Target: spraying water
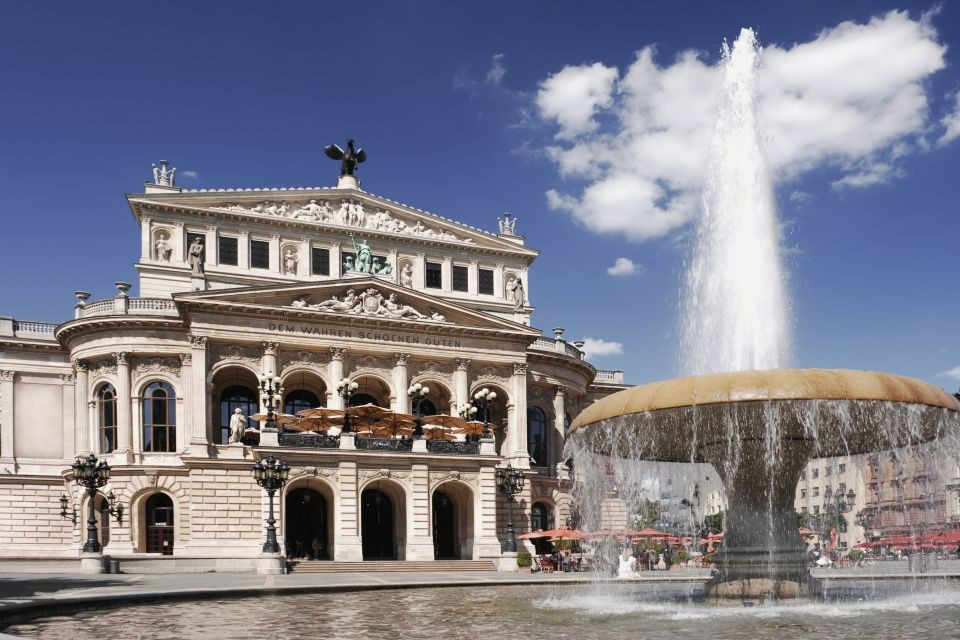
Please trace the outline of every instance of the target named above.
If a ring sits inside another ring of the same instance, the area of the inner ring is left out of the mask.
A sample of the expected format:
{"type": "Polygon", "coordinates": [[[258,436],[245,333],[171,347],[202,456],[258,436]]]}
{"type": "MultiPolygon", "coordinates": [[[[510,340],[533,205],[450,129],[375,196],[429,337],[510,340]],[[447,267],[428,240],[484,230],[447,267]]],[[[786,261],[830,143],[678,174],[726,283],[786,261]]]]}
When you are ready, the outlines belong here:
{"type": "Polygon", "coordinates": [[[695,252],[686,277],[682,314],[682,366],[685,374],[780,368],[790,365],[790,314],[784,272],[779,253],[779,233],[771,183],[759,142],[755,109],[757,70],[760,53],[753,30],[744,28],[731,49],[724,42],[720,109],[711,144],[700,220],[697,229],[695,252]]]}

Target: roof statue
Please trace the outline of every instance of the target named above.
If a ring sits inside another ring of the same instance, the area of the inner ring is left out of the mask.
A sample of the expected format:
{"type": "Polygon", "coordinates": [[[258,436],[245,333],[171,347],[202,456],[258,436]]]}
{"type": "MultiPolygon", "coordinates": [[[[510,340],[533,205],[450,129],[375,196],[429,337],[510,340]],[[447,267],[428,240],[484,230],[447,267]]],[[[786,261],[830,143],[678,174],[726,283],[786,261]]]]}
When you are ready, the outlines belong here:
{"type": "Polygon", "coordinates": [[[176,168],[168,169],[168,160],[160,160],[160,168],[156,164],[152,164],[153,184],[172,187],[175,186],[175,178],[176,168]]]}
{"type": "Polygon", "coordinates": [[[341,176],[346,175],[354,175],[357,164],[364,162],[366,159],[366,154],[364,149],[355,150],[353,138],[347,141],[347,152],[335,144],[328,145],[324,149],[325,154],[330,158],[336,160],[341,160],[341,176]]]}
{"type": "Polygon", "coordinates": [[[503,217],[498,219],[499,233],[503,235],[515,235],[516,223],[516,219],[511,219],[511,212],[504,212],[503,217]]]}

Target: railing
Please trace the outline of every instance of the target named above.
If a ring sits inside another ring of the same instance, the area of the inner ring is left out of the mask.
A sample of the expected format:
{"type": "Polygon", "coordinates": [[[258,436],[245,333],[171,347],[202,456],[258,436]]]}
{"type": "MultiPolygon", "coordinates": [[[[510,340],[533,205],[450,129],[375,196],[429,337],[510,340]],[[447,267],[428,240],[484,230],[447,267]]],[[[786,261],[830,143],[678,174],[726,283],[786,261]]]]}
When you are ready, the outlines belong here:
{"type": "Polygon", "coordinates": [[[412,450],[412,440],[400,439],[366,438],[357,438],[355,442],[357,450],[393,451],[396,452],[408,452],[412,450]]]}
{"type": "Polygon", "coordinates": [[[14,336],[20,338],[30,338],[54,340],[54,332],[57,325],[53,323],[48,323],[28,321],[19,321],[13,320],[13,327],[14,336]]]}
{"type": "Polygon", "coordinates": [[[622,370],[597,370],[594,382],[602,383],[624,384],[623,372],[622,370]]]}
{"type": "Polygon", "coordinates": [[[427,451],[432,453],[462,455],[478,455],[480,450],[480,444],[477,442],[463,442],[436,440],[427,440],[427,451]]]}
{"type": "Polygon", "coordinates": [[[541,337],[539,337],[530,345],[530,349],[538,351],[558,353],[577,359],[584,359],[584,355],[582,351],[575,346],[563,340],[558,340],[541,337]]]}
{"type": "Polygon", "coordinates": [[[339,436],[331,436],[322,434],[289,433],[279,434],[279,443],[280,447],[301,448],[328,449],[335,449],[339,448],[340,442],[339,436]]]}
{"type": "Polygon", "coordinates": [[[178,316],[178,311],[175,303],[172,299],[158,298],[122,298],[118,297],[110,299],[92,302],[77,308],[77,318],[85,318],[112,315],[145,315],[178,316]]]}

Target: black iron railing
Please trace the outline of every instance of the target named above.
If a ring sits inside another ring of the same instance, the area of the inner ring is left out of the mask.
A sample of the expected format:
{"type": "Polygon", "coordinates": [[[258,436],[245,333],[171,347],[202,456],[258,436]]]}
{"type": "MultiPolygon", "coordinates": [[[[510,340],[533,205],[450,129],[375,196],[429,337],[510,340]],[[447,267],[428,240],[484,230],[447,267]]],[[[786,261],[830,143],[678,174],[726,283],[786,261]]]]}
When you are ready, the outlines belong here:
{"type": "Polygon", "coordinates": [[[433,440],[427,441],[427,451],[433,453],[463,455],[478,455],[480,450],[480,444],[477,442],[464,442],[433,440]]]}
{"type": "Polygon", "coordinates": [[[402,439],[366,438],[356,438],[356,448],[362,450],[390,451],[403,452],[411,451],[412,447],[412,440],[402,439]]]}
{"type": "Polygon", "coordinates": [[[302,448],[314,448],[318,449],[329,448],[335,449],[339,447],[340,440],[339,436],[330,436],[323,434],[285,433],[279,435],[279,443],[281,447],[302,448]]]}

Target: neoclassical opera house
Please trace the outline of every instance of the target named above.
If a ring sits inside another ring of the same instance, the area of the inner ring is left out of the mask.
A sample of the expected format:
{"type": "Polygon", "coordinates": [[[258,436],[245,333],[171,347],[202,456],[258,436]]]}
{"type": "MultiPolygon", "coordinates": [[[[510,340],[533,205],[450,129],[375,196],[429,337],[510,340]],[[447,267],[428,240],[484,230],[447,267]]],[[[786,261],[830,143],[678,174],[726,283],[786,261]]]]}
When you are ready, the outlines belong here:
{"type": "Polygon", "coordinates": [[[516,565],[504,550],[509,509],[495,482],[496,469],[510,464],[527,478],[522,492],[512,499],[516,532],[562,524],[571,516],[561,448],[570,419],[596,398],[622,388],[622,372],[597,371],[558,327],[551,338],[532,328],[530,267],[539,252],[528,247],[507,213],[494,234],[363,191],[354,175],[342,175],[335,188],[181,190],[164,162],[142,193],[126,196],[140,233],[139,297],[122,281],[114,298],[95,301],[79,290],[72,318],[53,324],[0,316],[0,562],[10,565],[20,557],[65,562],[79,557],[86,536],[87,492],[73,481],[70,464],[90,452],[111,464],[110,478],[93,500],[105,553],[130,571],[252,569],[262,548],[269,500],[251,473],[253,464],[271,454],[290,465],[289,480],[276,495],[278,541],[286,556],[339,562],[369,560],[482,560],[506,569],[516,565]],[[490,438],[341,437],[333,429],[321,435],[266,430],[253,416],[266,410],[260,377],[273,372],[279,379],[277,411],[291,415],[310,408],[371,404],[401,413],[456,414],[483,388],[498,394],[489,404],[490,438]],[[239,411],[258,433],[231,444],[231,417],[239,411]],[[407,391],[418,382],[431,390],[414,409],[407,391]],[[337,383],[346,377],[355,384],[350,394],[338,394],[337,383]],[[125,509],[121,519],[110,513],[110,496],[125,509]]]}

